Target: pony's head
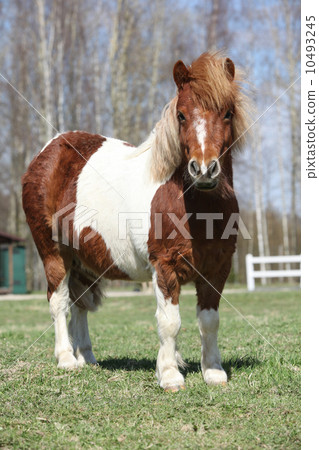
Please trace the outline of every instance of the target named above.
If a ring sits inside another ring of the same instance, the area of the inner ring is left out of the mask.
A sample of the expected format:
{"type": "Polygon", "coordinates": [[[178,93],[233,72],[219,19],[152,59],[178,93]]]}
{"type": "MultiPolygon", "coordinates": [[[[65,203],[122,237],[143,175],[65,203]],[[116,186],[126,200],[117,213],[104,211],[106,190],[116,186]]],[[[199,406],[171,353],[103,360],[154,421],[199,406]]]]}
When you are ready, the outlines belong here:
{"type": "Polygon", "coordinates": [[[233,62],[219,53],[204,53],[187,68],[181,60],[176,63],[173,70],[173,74],[177,89],[177,95],[164,110],[162,118],[156,126],[153,146],[153,178],[161,181],[168,178],[177,168],[183,165],[190,180],[197,189],[204,190],[211,190],[215,188],[223,172],[224,155],[228,152],[230,147],[235,148],[241,147],[244,139],[243,134],[247,128],[246,116],[246,98],[243,94],[240,86],[241,80],[240,72],[236,70],[233,62]]]}

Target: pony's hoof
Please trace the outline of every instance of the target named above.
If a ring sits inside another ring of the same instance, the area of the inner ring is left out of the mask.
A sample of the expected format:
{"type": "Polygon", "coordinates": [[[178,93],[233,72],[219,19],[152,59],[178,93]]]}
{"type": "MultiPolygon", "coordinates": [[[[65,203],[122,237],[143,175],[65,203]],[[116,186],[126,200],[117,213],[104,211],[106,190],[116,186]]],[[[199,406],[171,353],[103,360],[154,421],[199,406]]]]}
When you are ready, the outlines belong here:
{"type": "Polygon", "coordinates": [[[224,387],[227,383],[227,375],[225,371],[224,370],[214,369],[207,369],[204,374],[204,378],[205,382],[209,385],[224,385],[224,387]]]}
{"type": "Polygon", "coordinates": [[[78,366],[81,367],[82,367],[86,364],[88,364],[97,365],[97,361],[92,351],[90,350],[87,350],[80,352],[77,357],[78,366]]]}
{"type": "Polygon", "coordinates": [[[74,357],[72,353],[68,352],[65,352],[61,354],[58,359],[58,363],[57,367],[60,369],[64,369],[69,370],[76,369],[79,367],[77,359],[74,357]]]}
{"type": "Polygon", "coordinates": [[[160,387],[162,387],[165,391],[170,392],[176,392],[180,390],[181,389],[185,389],[184,377],[183,376],[177,369],[173,368],[168,368],[162,372],[161,377],[159,380],[160,387]]]}

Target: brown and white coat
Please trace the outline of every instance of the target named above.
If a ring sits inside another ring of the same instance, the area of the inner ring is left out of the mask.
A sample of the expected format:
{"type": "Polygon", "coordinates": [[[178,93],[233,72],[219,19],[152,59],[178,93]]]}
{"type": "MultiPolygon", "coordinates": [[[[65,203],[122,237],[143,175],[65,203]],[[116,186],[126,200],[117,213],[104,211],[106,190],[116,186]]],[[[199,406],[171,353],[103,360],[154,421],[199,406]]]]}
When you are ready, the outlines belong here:
{"type": "Polygon", "coordinates": [[[56,335],[55,355],[60,368],[75,368],[87,363],[97,363],[92,351],[87,322],[87,310],[94,311],[100,303],[104,290],[105,279],[118,279],[143,281],[152,280],[157,300],[157,316],[160,345],[156,371],[160,387],[173,391],[184,387],[184,379],[177,366],[183,364],[176,347],[176,338],[180,328],[179,301],[180,288],[184,283],[195,282],[198,300],[197,313],[202,341],[202,370],[205,381],[210,384],[227,382],[227,376],[222,368],[217,343],[219,299],[231,267],[231,259],[236,243],[236,236],[232,235],[226,240],[221,237],[231,215],[239,211],[233,188],[231,146],[237,147],[242,144],[241,135],[245,128],[244,100],[232,61],[206,52],[187,69],[180,60],[174,67],[174,78],[179,92],[165,109],[162,117],[145,143],[136,149],[123,141],[79,131],[63,133],[52,139],[34,159],[23,178],[23,204],[29,226],[43,262],[48,283],[48,297],[56,335]],[[222,218],[214,223],[214,238],[207,237],[207,222],[201,218],[208,214],[222,214],[222,218]],[[67,328],[67,316],[70,303],[72,316],[67,328]]]}

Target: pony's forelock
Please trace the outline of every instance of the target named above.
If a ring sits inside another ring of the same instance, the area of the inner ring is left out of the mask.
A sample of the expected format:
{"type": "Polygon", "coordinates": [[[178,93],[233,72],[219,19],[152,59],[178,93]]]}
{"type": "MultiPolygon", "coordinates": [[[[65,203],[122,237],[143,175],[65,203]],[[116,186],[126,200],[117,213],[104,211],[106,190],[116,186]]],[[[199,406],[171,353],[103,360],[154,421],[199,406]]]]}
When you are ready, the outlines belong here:
{"type": "Polygon", "coordinates": [[[244,92],[243,83],[245,79],[245,73],[239,68],[235,67],[235,77],[231,81],[227,75],[226,58],[222,52],[205,52],[188,67],[190,79],[190,86],[198,101],[203,109],[210,110],[221,111],[226,108],[233,108],[233,119],[232,123],[233,137],[233,149],[238,149],[242,148],[245,142],[245,133],[249,125],[249,116],[250,106],[248,98],[244,92]]]}

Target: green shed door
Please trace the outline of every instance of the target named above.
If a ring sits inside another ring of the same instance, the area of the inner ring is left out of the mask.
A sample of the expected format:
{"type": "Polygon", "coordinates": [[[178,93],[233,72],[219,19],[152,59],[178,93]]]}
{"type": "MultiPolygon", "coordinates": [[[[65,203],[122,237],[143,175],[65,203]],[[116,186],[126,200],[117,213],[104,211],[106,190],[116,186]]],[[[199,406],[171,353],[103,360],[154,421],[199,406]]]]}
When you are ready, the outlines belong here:
{"type": "Polygon", "coordinates": [[[0,250],[0,288],[9,288],[9,269],[8,265],[9,263],[8,252],[8,248],[4,247],[1,247],[0,250]]]}
{"type": "Polygon", "coordinates": [[[22,294],[26,293],[26,284],[25,261],[25,248],[21,246],[16,246],[13,250],[13,265],[14,279],[13,294],[22,294]]]}

